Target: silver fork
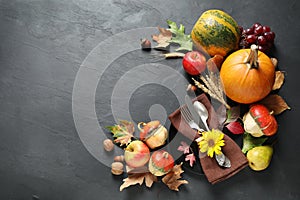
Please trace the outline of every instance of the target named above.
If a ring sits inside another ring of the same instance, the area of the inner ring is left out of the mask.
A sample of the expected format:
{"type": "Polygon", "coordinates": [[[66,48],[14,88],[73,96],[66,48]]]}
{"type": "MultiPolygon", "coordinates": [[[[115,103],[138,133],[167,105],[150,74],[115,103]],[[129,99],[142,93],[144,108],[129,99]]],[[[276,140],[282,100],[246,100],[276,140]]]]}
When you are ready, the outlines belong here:
{"type": "Polygon", "coordinates": [[[180,109],[181,114],[186,122],[188,123],[191,128],[195,129],[200,132],[203,132],[204,130],[200,128],[198,124],[194,121],[190,112],[186,106],[182,106],[180,109]]]}
{"type": "MultiPolygon", "coordinates": [[[[204,130],[200,128],[198,124],[193,120],[192,115],[186,106],[184,106],[180,108],[181,115],[183,116],[184,120],[188,123],[191,128],[195,129],[200,133],[204,132],[204,130]]],[[[231,163],[229,159],[222,153],[220,155],[216,155],[215,158],[218,164],[223,167],[227,168],[231,167],[231,163]]]]}

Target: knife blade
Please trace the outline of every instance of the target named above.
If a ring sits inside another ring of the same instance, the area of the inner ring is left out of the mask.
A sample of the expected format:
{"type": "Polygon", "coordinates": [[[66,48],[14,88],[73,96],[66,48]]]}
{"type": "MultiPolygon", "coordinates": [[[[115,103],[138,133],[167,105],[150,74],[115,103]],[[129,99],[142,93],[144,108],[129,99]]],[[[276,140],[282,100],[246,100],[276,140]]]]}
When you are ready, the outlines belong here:
{"type": "Polygon", "coordinates": [[[204,125],[201,120],[200,117],[195,109],[193,105],[192,99],[187,95],[185,97],[185,102],[187,106],[187,107],[191,114],[194,121],[197,125],[199,125],[200,128],[203,128],[204,126],[204,125]]]}

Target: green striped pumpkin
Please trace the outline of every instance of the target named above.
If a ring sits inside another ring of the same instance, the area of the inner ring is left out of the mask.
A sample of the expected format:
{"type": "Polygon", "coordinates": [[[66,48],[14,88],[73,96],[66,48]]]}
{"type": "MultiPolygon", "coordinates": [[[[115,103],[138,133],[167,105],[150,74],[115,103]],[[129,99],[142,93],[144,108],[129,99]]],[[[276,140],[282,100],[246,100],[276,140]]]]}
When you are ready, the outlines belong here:
{"type": "Polygon", "coordinates": [[[225,56],[229,53],[239,48],[238,47],[240,36],[240,31],[237,22],[228,14],[220,10],[208,10],[203,13],[195,24],[193,28],[191,33],[191,37],[195,45],[199,50],[204,49],[210,56],[219,55],[225,56]]]}

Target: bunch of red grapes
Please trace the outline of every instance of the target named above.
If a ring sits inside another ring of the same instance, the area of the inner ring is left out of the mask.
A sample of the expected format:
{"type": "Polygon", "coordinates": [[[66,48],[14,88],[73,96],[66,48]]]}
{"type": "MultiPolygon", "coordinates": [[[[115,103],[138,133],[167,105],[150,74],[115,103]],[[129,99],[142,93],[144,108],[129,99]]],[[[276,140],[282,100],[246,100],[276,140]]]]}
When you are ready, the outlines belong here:
{"type": "Polygon", "coordinates": [[[257,45],[259,50],[265,53],[267,53],[272,47],[274,43],[275,35],[276,34],[270,30],[272,29],[268,26],[264,26],[259,23],[256,23],[252,25],[252,27],[245,29],[242,28],[244,27],[240,27],[241,36],[240,45],[241,48],[250,48],[250,47],[252,44],[256,44],[257,45]]]}

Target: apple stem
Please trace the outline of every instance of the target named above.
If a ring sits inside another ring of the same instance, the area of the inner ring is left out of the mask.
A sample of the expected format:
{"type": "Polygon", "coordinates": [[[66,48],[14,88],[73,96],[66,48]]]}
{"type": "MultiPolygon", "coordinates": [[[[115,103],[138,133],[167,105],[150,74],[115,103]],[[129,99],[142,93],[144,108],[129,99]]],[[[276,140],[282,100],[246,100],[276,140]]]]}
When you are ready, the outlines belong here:
{"type": "Polygon", "coordinates": [[[192,57],[195,61],[198,57],[198,54],[192,54],[192,57]]]}

